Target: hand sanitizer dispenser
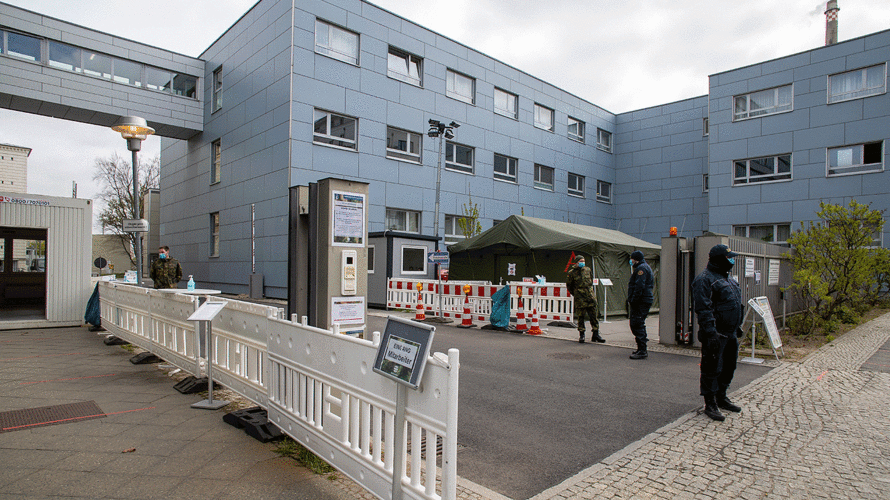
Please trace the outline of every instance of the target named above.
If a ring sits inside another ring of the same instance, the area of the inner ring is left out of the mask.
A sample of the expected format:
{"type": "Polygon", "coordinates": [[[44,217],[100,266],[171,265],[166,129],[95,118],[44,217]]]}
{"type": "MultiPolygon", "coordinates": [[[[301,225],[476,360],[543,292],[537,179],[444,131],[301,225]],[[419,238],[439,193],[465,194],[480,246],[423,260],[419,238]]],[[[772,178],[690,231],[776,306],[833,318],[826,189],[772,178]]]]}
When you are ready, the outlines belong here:
{"type": "Polygon", "coordinates": [[[195,283],[192,275],[189,275],[189,278],[187,286],[187,290],[190,291],[194,291],[195,289],[195,283]]]}

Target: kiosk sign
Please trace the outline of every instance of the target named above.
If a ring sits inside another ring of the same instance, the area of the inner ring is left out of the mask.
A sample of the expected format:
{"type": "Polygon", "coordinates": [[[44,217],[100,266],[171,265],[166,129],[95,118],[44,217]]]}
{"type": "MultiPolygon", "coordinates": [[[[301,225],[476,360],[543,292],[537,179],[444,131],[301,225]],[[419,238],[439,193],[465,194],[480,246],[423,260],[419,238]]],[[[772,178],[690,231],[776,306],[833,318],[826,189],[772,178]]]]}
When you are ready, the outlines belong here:
{"type": "Polygon", "coordinates": [[[414,389],[418,387],[424,370],[430,347],[435,330],[433,326],[396,317],[389,316],[378,350],[373,370],[378,373],[414,389]]]}

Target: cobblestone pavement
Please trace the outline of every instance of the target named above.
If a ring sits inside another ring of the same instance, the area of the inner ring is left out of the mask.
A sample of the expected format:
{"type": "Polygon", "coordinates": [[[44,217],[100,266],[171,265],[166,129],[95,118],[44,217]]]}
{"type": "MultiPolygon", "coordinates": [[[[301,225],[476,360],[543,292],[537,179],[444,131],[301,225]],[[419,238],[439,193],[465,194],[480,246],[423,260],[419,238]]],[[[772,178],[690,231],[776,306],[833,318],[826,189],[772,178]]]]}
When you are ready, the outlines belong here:
{"type": "Polygon", "coordinates": [[[852,331],[798,363],[785,363],[730,396],[744,408],[741,414],[729,414],[725,422],[717,423],[698,413],[690,413],[554,487],[534,496],[534,500],[588,498],[716,499],[721,498],[843,499],[890,498],[890,417],[886,399],[890,392],[890,374],[859,370],[862,364],[890,338],[890,314],[886,314],[852,331]]]}

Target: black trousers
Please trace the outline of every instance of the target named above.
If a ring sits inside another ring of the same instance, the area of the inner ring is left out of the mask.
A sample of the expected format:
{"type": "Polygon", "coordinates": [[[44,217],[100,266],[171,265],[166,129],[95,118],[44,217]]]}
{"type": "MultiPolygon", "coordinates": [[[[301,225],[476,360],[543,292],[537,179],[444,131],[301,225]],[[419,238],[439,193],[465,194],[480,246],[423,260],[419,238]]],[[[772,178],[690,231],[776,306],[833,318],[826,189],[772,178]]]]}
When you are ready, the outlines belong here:
{"type": "Polygon", "coordinates": [[[636,303],[629,303],[629,325],[639,348],[644,348],[648,340],[645,322],[649,313],[652,304],[634,302],[636,303]]]}
{"type": "Polygon", "coordinates": [[[731,334],[725,337],[719,336],[703,341],[701,351],[702,355],[701,364],[701,374],[700,383],[701,395],[706,397],[725,394],[733,378],[737,363],[739,343],[735,335],[731,334]]]}

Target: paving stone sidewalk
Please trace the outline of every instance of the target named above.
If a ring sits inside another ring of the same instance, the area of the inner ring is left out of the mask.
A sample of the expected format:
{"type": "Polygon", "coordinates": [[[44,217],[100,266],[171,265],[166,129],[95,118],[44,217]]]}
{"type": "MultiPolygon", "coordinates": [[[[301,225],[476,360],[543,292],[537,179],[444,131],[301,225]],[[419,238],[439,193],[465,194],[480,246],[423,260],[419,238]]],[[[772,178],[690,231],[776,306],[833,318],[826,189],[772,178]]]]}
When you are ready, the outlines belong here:
{"type": "Polygon", "coordinates": [[[722,424],[695,413],[681,418],[554,487],[534,496],[533,500],[586,498],[717,499],[723,498],[840,499],[890,498],[890,412],[887,408],[887,398],[890,393],[890,374],[860,370],[861,366],[890,338],[890,313],[852,330],[799,363],[785,363],[730,396],[745,409],[739,414],[730,414],[722,424]]]}

